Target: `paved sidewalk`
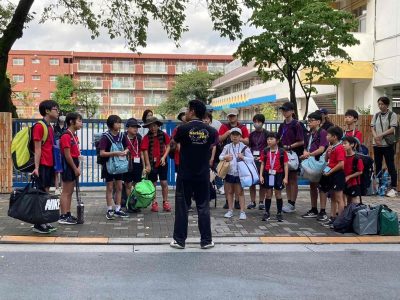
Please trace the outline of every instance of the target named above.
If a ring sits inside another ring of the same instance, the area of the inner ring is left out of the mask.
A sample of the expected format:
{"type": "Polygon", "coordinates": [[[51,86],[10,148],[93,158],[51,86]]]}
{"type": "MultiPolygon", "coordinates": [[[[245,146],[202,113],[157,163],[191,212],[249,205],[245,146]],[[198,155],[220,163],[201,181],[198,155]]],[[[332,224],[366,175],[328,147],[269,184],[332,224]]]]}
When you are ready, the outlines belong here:
{"type": "MultiPolygon", "coordinates": [[[[85,224],[72,226],[56,224],[58,230],[49,236],[54,237],[84,237],[117,239],[124,238],[156,239],[160,240],[170,239],[173,231],[174,217],[174,212],[166,212],[152,213],[149,207],[136,214],[130,214],[130,218],[108,221],[105,217],[105,206],[104,191],[99,190],[82,192],[85,208],[85,224]]],[[[225,201],[223,195],[218,195],[217,208],[214,208],[214,201],[211,202],[212,231],[214,238],[289,237],[342,237],[343,235],[323,227],[314,219],[302,219],[300,215],[310,208],[308,191],[304,190],[299,192],[299,198],[296,206],[298,212],[291,214],[284,214],[284,222],[279,223],[273,219],[267,223],[260,221],[264,212],[257,210],[246,210],[247,220],[241,222],[238,218],[239,212],[235,211],[234,217],[230,220],[223,217],[225,211],[222,207],[225,201]]],[[[0,199],[0,236],[39,236],[31,231],[31,225],[11,218],[7,216],[9,195],[1,194],[0,199]]],[[[400,198],[364,197],[364,204],[386,204],[400,214],[400,198]]],[[[198,239],[199,235],[196,212],[190,212],[189,217],[189,237],[198,239]]],[[[171,189],[169,198],[174,208],[174,191],[171,189]]],[[[274,199],[271,211],[273,217],[276,211],[274,199]]],[[[250,200],[246,192],[246,204],[250,200]]],[[[352,234],[347,234],[343,236],[355,236],[352,234]]]]}

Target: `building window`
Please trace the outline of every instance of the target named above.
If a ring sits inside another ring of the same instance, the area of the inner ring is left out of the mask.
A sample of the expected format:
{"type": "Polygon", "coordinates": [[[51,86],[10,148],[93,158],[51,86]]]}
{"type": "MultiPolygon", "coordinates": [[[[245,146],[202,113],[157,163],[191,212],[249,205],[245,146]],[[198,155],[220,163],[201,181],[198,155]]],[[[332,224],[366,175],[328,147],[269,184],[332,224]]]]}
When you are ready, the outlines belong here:
{"type": "Polygon", "coordinates": [[[112,64],[112,72],[117,73],[134,73],[134,65],[133,61],[113,61],[112,64]]]}
{"type": "Polygon", "coordinates": [[[32,97],[36,99],[36,98],[40,98],[41,97],[41,93],[39,92],[32,92],[32,97]]]}
{"type": "Polygon", "coordinates": [[[239,83],[232,86],[232,90],[233,94],[235,92],[241,91],[242,89],[242,83],[239,83]]]}
{"type": "Polygon", "coordinates": [[[98,102],[100,105],[103,104],[103,96],[101,92],[96,92],[95,94],[98,100],[98,102]]]}
{"type": "Polygon", "coordinates": [[[194,70],[197,70],[197,65],[195,63],[191,62],[177,62],[176,67],[176,73],[179,74],[180,74],[194,70]]]}
{"type": "Polygon", "coordinates": [[[78,71],[91,72],[102,72],[103,70],[101,60],[80,60],[78,67],[78,71]]]}
{"type": "Polygon", "coordinates": [[[135,101],[135,97],[134,97],[133,93],[129,92],[121,92],[119,93],[112,93],[111,96],[111,104],[116,105],[133,105],[135,101]]]}
{"type": "Polygon", "coordinates": [[[13,81],[17,83],[25,82],[24,81],[24,75],[13,75],[12,78],[13,81]]]}
{"type": "Polygon", "coordinates": [[[165,62],[147,61],[149,62],[145,62],[144,69],[144,73],[167,73],[167,70],[165,62]]]}
{"type": "Polygon", "coordinates": [[[134,89],[135,85],[134,81],[132,77],[114,77],[112,80],[112,88],[115,89],[134,89]]]}
{"type": "Polygon", "coordinates": [[[93,84],[93,88],[102,88],[103,86],[103,84],[102,77],[98,76],[80,76],[80,81],[87,81],[92,83],[93,84]]]}
{"type": "Polygon", "coordinates": [[[220,63],[210,62],[208,64],[208,72],[211,73],[224,73],[224,68],[225,64],[224,63],[220,63]]]}
{"type": "Polygon", "coordinates": [[[148,93],[144,98],[144,104],[147,105],[158,105],[165,101],[167,97],[165,93],[159,93],[161,92],[156,93],[152,92],[153,93],[148,93]]]}
{"type": "Polygon", "coordinates": [[[32,60],[32,64],[40,64],[40,59],[38,58],[33,58],[32,60]]]}
{"type": "Polygon", "coordinates": [[[49,77],[49,81],[52,82],[58,81],[57,80],[57,75],[50,75],[49,77]]]}
{"type": "Polygon", "coordinates": [[[148,79],[144,81],[144,89],[167,89],[167,83],[165,78],[148,78],[148,79]]]}
{"type": "Polygon", "coordinates": [[[14,58],[13,61],[13,65],[16,66],[23,66],[24,64],[24,59],[22,58],[14,58]]]}
{"type": "Polygon", "coordinates": [[[246,89],[250,88],[250,81],[248,80],[244,82],[243,83],[243,89],[246,89]]]}
{"type": "Polygon", "coordinates": [[[65,64],[71,64],[72,62],[72,58],[67,58],[65,56],[63,60],[65,64]]]}
{"type": "Polygon", "coordinates": [[[39,75],[32,75],[32,80],[37,81],[41,79],[41,76],[39,75]]]}
{"type": "Polygon", "coordinates": [[[353,14],[358,21],[358,32],[363,33],[367,32],[366,31],[366,24],[367,10],[367,6],[365,5],[363,5],[352,11],[353,14]]]}
{"type": "Polygon", "coordinates": [[[58,67],[59,63],[59,59],[57,58],[50,58],[49,61],[49,65],[57,65],[58,67]]]}

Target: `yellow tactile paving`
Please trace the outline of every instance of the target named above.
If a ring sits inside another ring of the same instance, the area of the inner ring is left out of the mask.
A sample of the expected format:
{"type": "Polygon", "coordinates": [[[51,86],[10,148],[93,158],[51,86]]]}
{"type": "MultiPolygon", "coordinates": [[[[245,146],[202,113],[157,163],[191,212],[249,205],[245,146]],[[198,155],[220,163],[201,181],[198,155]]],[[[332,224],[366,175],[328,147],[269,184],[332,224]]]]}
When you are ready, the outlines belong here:
{"type": "Polygon", "coordinates": [[[360,239],[359,241],[358,237],[342,237],[338,236],[340,237],[310,237],[310,241],[313,243],[318,244],[346,244],[350,243],[351,244],[355,244],[360,243],[360,239]]]}
{"type": "Polygon", "coordinates": [[[1,242],[5,242],[22,243],[38,243],[38,244],[42,243],[51,244],[55,242],[56,237],[49,237],[31,236],[4,236],[1,238],[1,242]]]}
{"type": "Polygon", "coordinates": [[[55,243],[58,244],[108,244],[109,239],[108,238],[98,237],[94,238],[88,237],[58,237],[55,239],[55,243]]]}
{"type": "Polygon", "coordinates": [[[300,244],[304,244],[311,243],[310,239],[307,237],[283,237],[276,236],[278,237],[260,237],[260,241],[264,243],[275,244],[300,244]]]}
{"type": "Polygon", "coordinates": [[[357,238],[359,239],[361,243],[400,243],[400,236],[361,236],[357,238]]]}

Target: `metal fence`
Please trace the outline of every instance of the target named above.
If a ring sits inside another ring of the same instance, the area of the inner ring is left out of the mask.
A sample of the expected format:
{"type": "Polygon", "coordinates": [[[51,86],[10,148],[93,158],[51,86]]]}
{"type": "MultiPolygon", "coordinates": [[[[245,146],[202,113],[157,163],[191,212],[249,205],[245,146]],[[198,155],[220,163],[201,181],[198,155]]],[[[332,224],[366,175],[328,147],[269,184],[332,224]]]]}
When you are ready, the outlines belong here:
{"type": "MultiPolygon", "coordinates": [[[[80,180],[81,186],[104,186],[105,184],[101,178],[101,166],[96,163],[96,152],[94,144],[94,135],[108,130],[105,120],[84,120],[82,129],[78,133],[80,144],[81,154],[84,158],[81,162],[81,173],[80,180]]],[[[38,120],[28,119],[13,119],[13,136],[25,126],[31,126],[38,120]]],[[[16,187],[24,186],[28,181],[28,174],[19,172],[14,170],[13,177],[13,186],[16,187]]],[[[174,186],[176,181],[174,161],[168,158],[168,181],[169,185],[174,186]]],[[[178,123],[175,121],[166,120],[161,129],[171,136],[174,129],[178,123]]],[[[267,121],[265,124],[265,128],[269,131],[277,131],[280,121],[267,121]]],[[[241,123],[246,125],[250,132],[254,130],[252,121],[245,121],[241,123]]]]}

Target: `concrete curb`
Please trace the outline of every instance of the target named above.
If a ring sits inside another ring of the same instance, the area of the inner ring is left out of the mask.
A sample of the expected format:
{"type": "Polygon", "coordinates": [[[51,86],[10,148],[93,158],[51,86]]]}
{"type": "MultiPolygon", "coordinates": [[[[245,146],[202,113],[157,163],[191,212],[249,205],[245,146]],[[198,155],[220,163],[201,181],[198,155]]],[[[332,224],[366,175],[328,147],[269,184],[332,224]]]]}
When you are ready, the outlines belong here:
{"type": "MultiPolygon", "coordinates": [[[[325,244],[400,244],[400,236],[367,236],[345,237],[295,237],[276,236],[272,237],[217,237],[213,239],[216,244],[314,244],[318,245],[325,244]]],[[[69,237],[37,236],[8,236],[0,236],[0,244],[42,244],[87,245],[164,245],[171,243],[171,238],[118,238],[96,237],[69,237]]],[[[187,238],[186,244],[199,244],[199,238],[187,238]]]]}

